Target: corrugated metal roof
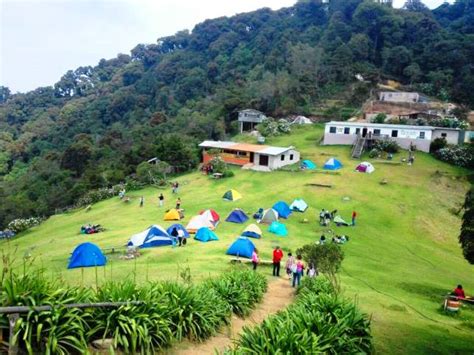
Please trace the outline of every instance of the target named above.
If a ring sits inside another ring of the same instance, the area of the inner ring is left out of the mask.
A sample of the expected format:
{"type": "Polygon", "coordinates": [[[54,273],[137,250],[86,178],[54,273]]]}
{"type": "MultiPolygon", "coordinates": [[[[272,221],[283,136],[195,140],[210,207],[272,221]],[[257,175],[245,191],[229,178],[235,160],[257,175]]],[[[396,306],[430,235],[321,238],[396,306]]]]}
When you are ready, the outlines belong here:
{"type": "Polygon", "coordinates": [[[269,147],[265,145],[260,145],[241,143],[236,143],[231,147],[229,147],[229,149],[242,151],[249,152],[259,152],[269,147]]]}
{"type": "Polygon", "coordinates": [[[282,154],[291,149],[293,148],[291,147],[268,147],[258,152],[260,154],[274,155],[278,155],[282,154]]]}
{"type": "Polygon", "coordinates": [[[349,122],[335,121],[331,121],[325,124],[328,125],[352,127],[357,126],[355,127],[387,128],[402,129],[425,130],[454,130],[459,131],[459,128],[436,127],[432,126],[421,126],[407,125],[385,124],[381,124],[366,122],[349,122]]]}
{"type": "Polygon", "coordinates": [[[227,141],[205,141],[201,143],[200,142],[199,147],[208,148],[218,148],[225,149],[236,144],[235,142],[227,141]]]}

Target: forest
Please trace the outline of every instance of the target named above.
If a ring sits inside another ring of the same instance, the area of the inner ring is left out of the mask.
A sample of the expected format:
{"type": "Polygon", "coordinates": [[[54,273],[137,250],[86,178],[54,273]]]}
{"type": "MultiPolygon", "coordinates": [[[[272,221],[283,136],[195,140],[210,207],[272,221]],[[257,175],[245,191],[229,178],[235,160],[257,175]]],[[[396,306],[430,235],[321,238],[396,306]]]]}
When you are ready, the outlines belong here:
{"type": "Polygon", "coordinates": [[[401,10],[370,0],[300,0],[294,6],[276,11],[265,8],[253,12],[209,20],[199,24],[191,31],[182,31],[151,44],[139,44],[128,54],[120,54],[114,59],[103,59],[94,67],[79,67],[64,74],[54,86],[42,87],[30,92],[12,94],[7,87],[0,87],[0,229],[15,218],[51,215],[56,209],[71,206],[89,190],[112,186],[133,177],[140,163],[155,157],[166,163],[172,172],[179,173],[195,168],[199,161],[196,145],[202,139],[222,139],[235,133],[237,113],[241,108],[256,108],[275,118],[291,114],[313,115],[323,100],[344,91],[346,104],[357,107],[367,98],[372,87],[381,80],[392,79],[427,95],[454,102],[466,108],[474,107],[474,0],[458,0],[430,11],[420,0],[409,0],[401,10]],[[357,82],[356,74],[362,75],[367,82],[357,82]]]}

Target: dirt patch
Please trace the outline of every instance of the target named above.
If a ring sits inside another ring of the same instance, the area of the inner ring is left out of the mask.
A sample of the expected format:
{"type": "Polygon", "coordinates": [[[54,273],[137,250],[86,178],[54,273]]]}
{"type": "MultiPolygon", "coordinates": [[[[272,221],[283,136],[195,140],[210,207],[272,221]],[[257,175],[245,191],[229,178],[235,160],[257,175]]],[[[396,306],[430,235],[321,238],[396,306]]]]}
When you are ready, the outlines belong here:
{"type": "Polygon", "coordinates": [[[289,305],[293,300],[294,294],[294,290],[287,279],[282,277],[270,280],[268,290],[264,296],[263,300],[250,315],[250,316],[244,319],[234,316],[232,317],[230,325],[218,331],[220,332],[203,343],[198,343],[184,342],[180,344],[175,348],[168,351],[167,354],[180,355],[200,355],[215,354],[217,352],[222,353],[227,347],[231,346],[233,341],[238,338],[244,326],[253,326],[261,323],[264,319],[289,305]]]}

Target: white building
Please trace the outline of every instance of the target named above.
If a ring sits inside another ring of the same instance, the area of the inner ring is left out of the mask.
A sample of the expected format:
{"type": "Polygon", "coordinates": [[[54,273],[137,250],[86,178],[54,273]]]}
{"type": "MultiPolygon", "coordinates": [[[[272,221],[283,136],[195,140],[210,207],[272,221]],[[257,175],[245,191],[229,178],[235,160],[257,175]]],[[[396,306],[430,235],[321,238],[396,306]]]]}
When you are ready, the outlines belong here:
{"type": "Polygon", "coordinates": [[[387,91],[383,91],[379,93],[379,100],[382,101],[400,103],[411,103],[426,102],[427,98],[423,96],[416,92],[397,92],[387,91]]]}
{"type": "Polygon", "coordinates": [[[207,163],[212,160],[215,151],[218,151],[219,155],[226,163],[241,166],[250,169],[260,171],[269,171],[277,169],[287,165],[296,164],[300,159],[300,153],[293,147],[276,147],[272,146],[241,143],[226,141],[205,141],[198,145],[203,148],[202,157],[203,163],[207,163]]]}
{"type": "Polygon", "coordinates": [[[353,145],[359,136],[375,139],[388,138],[397,142],[402,148],[408,149],[412,143],[421,151],[429,152],[430,145],[433,140],[440,137],[445,138],[449,144],[460,144],[461,134],[460,129],[428,126],[419,126],[397,125],[360,122],[339,122],[333,121],[326,123],[325,129],[324,140],[323,145],[353,145]]]}

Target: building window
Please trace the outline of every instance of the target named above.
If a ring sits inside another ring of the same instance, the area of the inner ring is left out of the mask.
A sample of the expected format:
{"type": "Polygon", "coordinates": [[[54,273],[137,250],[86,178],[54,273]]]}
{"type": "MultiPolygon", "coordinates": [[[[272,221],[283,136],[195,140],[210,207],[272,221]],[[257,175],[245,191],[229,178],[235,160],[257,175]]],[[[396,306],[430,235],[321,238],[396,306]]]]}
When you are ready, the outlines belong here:
{"type": "Polygon", "coordinates": [[[281,161],[284,161],[285,159],[285,155],[281,155],[281,161]]]}
{"type": "Polygon", "coordinates": [[[444,138],[448,137],[447,136],[447,133],[441,133],[441,137],[444,138]]]}
{"type": "Polygon", "coordinates": [[[420,140],[421,139],[425,139],[425,132],[420,132],[419,135],[420,140]]]}
{"type": "Polygon", "coordinates": [[[332,133],[336,133],[336,127],[330,127],[330,128],[329,132],[332,133]]]}
{"type": "Polygon", "coordinates": [[[356,132],[355,130],[356,135],[359,135],[360,133],[360,128],[356,128],[356,132]]]}
{"type": "Polygon", "coordinates": [[[392,130],[391,135],[391,137],[395,138],[398,137],[398,130],[392,130]]]}
{"type": "Polygon", "coordinates": [[[294,156],[293,154],[290,154],[290,161],[293,160],[294,156]]]}
{"type": "Polygon", "coordinates": [[[349,127],[345,127],[344,130],[344,134],[350,134],[350,128],[349,127]]]}
{"type": "Polygon", "coordinates": [[[375,137],[376,136],[380,136],[381,130],[379,129],[374,129],[373,133],[375,137]]]}

